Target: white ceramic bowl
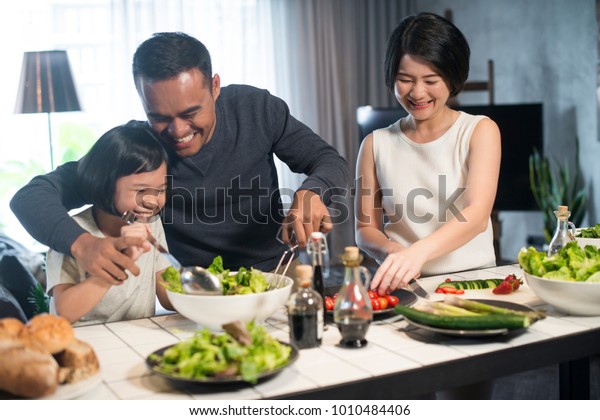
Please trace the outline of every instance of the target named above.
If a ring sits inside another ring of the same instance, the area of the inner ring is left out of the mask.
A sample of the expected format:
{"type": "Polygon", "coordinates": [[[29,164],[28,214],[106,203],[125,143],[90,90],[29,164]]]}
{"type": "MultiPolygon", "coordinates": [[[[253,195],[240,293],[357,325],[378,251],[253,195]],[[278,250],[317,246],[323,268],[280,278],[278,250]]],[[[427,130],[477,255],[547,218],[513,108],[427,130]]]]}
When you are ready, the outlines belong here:
{"type": "MultiPolygon", "coordinates": [[[[261,321],[266,319],[286,304],[292,288],[293,280],[286,276],[281,283],[280,288],[266,292],[240,295],[216,296],[212,295],[196,295],[177,293],[167,290],[168,296],[176,311],[185,317],[215,331],[221,330],[221,325],[239,320],[245,322],[253,320],[261,321]]],[[[263,273],[269,283],[275,275],[270,273],[263,273]]]]}
{"type": "MultiPolygon", "coordinates": [[[[600,247],[600,238],[580,238],[576,236],[576,241],[579,245],[582,248],[586,246],[587,245],[592,245],[598,247],[600,247]]],[[[578,235],[582,228],[578,228],[576,231],[576,235],[578,235]]]]}
{"type": "Polygon", "coordinates": [[[600,315],[600,283],[591,283],[552,279],[546,279],[525,273],[525,277],[528,285],[539,298],[551,305],[559,311],[568,314],[575,315],[594,316],[600,315]]]}
{"type": "Polygon", "coordinates": [[[592,245],[600,248],[600,238],[580,238],[576,237],[576,241],[581,248],[583,248],[587,245],[592,245]]]}

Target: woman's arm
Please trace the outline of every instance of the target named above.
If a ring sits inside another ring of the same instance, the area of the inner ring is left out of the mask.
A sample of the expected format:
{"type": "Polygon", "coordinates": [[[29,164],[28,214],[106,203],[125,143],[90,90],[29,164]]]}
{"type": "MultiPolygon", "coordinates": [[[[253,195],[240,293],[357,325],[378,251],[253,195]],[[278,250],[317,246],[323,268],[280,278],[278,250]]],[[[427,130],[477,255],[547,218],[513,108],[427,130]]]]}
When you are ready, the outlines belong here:
{"type": "Polygon", "coordinates": [[[495,122],[490,119],[486,118],[478,123],[472,135],[469,148],[467,184],[465,193],[465,206],[461,212],[462,221],[454,218],[432,234],[416,242],[405,250],[392,252],[384,261],[373,278],[372,287],[377,287],[380,292],[405,286],[413,278],[418,277],[422,267],[426,262],[447,254],[461,247],[487,228],[494,202],[497,188],[500,164],[501,152],[500,132],[495,122]]]}
{"type": "Polygon", "coordinates": [[[388,254],[405,249],[402,245],[388,239],[383,230],[382,219],[383,215],[382,204],[382,196],[376,174],[373,150],[373,137],[370,133],[362,143],[358,155],[356,173],[355,224],[355,238],[358,246],[374,259],[381,261],[385,259],[388,254]]]}

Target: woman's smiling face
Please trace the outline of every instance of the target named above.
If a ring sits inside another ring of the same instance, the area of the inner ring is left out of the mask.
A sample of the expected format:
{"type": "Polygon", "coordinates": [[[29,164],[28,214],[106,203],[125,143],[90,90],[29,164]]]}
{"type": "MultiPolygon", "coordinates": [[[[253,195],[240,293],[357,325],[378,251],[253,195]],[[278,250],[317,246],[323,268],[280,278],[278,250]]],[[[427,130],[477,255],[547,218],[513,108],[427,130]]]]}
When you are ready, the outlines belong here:
{"type": "Polygon", "coordinates": [[[395,97],[405,110],[417,120],[426,120],[444,110],[450,95],[450,90],[446,82],[436,69],[428,62],[419,57],[406,54],[401,59],[396,77],[394,88],[395,97]]]}

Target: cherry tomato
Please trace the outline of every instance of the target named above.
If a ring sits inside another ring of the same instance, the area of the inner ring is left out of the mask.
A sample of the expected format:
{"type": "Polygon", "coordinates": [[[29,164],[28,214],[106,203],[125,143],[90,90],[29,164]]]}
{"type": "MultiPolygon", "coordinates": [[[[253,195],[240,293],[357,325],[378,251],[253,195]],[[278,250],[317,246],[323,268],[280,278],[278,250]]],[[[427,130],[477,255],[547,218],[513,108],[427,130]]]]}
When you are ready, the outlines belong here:
{"type": "Polygon", "coordinates": [[[378,299],[371,299],[372,308],[375,312],[376,311],[381,309],[380,305],[380,301],[379,303],[378,299]]]}
{"type": "Polygon", "coordinates": [[[328,296],[326,296],[324,302],[325,307],[326,311],[332,311],[334,308],[334,302],[332,298],[328,296]]]}
{"type": "Polygon", "coordinates": [[[389,304],[388,300],[384,297],[380,297],[376,300],[378,301],[380,305],[380,309],[383,310],[387,309],[389,305],[389,304]]]}
{"type": "Polygon", "coordinates": [[[369,298],[372,299],[377,299],[379,296],[377,292],[373,290],[369,290],[368,293],[369,298]]]}
{"type": "Polygon", "coordinates": [[[387,299],[388,303],[388,307],[392,308],[398,304],[399,302],[399,298],[393,295],[386,295],[385,298],[387,299]]]}

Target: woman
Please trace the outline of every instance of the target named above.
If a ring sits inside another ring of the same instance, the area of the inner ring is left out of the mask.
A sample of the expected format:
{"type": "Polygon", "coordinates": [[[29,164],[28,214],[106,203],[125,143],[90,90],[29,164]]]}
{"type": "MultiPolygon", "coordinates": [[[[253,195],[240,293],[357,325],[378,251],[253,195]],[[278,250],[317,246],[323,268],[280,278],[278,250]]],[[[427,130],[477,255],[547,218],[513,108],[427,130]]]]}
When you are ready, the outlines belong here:
{"type": "MultiPolygon", "coordinates": [[[[73,217],[85,229],[97,237],[110,237],[129,236],[147,239],[151,233],[166,249],[166,242],[161,221],[157,216],[165,204],[166,198],[168,157],[163,147],[145,122],[132,121],[127,124],[113,128],[100,137],[78,166],[78,174],[82,187],[87,193],[87,198],[93,205],[73,217]],[[133,210],[138,222],[129,225],[122,219],[122,214],[133,210]]],[[[139,275],[109,282],[102,277],[88,274],[73,257],[49,249],[46,264],[48,293],[52,296],[51,311],[64,317],[72,323],[108,322],[154,316],[156,297],[166,309],[173,309],[164,288],[160,283],[161,274],[170,264],[155,248],[146,243],[144,248],[131,247],[121,250],[135,260],[140,270],[139,275]]]]}
{"type": "Polygon", "coordinates": [[[357,164],[358,190],[356,204],[356,240],[358,245],[381,264],[373,278],[371,288],[383,293],[406,286],[411,279],[424,275],[433,275],[496,265],[490,217],[496,193],[501,151],[499,130],[495,122],[484,116],[474,116],[451,109],[447,102],[460,92],[468,76],[470,49],[464,35],[448,20],[428,12],[403,18],[388,40],[385,61],[386,85],[409,115],[384,129],[376,130],[365,138],[360,149],[357,164]]]}

